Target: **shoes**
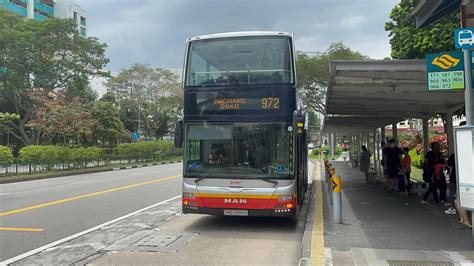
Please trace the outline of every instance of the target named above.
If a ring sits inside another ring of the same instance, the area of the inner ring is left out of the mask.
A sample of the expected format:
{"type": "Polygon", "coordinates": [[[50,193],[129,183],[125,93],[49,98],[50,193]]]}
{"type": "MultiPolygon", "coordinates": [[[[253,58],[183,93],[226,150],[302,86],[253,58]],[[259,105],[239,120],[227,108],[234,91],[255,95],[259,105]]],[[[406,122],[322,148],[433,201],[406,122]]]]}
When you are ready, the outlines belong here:
{"type": "Polygon", "coordinates": [[[422,204],[428,205],[430,203],[428,201],[424,200],[422,200],[421,203],[422,204]]]}
{"type": "Polygon", "coordinates": [[[447,208],[449,209],[445,210],[445,213],[449,215],[453,215],[457,213],[455,209],[453,208],[447,208]]]}

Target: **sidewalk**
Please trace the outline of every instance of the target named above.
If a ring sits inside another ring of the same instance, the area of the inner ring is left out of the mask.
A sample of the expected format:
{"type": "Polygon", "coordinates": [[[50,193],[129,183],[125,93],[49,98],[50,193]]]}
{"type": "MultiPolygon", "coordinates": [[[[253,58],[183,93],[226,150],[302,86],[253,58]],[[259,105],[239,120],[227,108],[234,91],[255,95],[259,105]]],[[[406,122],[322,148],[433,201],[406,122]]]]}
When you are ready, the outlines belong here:
{"type": "Polygon", "coordinates": [[[350,168],[347,163],[332,161],[332,165],[336,168],[336,173],[342,177],[343,224],[334,224],[332,214],[332,208],[326,188],[323,184],[324,196],[324,212],[326,259],[326,264],[343,265],[406,265],[402,263],[427,261],[441,265],[447,265],[473,263],[474,255],[472,249],[470,228],[461,225],[455,215],[448,215],[444,213],[445,207],[440,205],[421,205],[419,197],[400,198],[398,193],[384,191],[382,185],[372,185],[362,184],[365,180],[362,173],[356,168],[350,168]]]}

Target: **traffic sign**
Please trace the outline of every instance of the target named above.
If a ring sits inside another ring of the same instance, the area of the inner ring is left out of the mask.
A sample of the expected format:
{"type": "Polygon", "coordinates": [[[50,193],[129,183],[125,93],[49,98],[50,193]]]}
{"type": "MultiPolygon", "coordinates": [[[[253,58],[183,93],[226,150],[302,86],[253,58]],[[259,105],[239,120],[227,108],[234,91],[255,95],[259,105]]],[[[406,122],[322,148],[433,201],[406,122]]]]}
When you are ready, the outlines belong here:
{"type": "Polygon", "coordinates": [[[474,47],[474,28],[463,28],[461,29],[455,29],[454,33],[455,41],[455,47],[460,49],[467,50],[474,47]]]}
{"type": "Polygon", "coordinates": [[[139,133],[137,132],[133,132],[131,135],[131,139],[134,141],[138,140],[140,137],[139,133]]]}
{"type": "Polygon", "coordinates": [[[445,90],[465,89],[464,68],[464,64],[463,53],[459,51],[455,52],[448,52],[436,54],[428,54],[426,57],[428,91],[445,90]]]}

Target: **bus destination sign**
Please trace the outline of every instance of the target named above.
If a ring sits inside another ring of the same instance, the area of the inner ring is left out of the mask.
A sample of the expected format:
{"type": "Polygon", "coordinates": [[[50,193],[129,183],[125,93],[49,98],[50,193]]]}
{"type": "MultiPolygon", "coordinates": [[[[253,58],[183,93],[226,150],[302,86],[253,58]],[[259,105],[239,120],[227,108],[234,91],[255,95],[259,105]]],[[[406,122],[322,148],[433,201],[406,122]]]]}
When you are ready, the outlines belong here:
{"type": "Polygon", "coordinates": [[[267,110],[272,109],[272,110],[280,108],[280,97],[263,97],[261,98],[215,98],[211,101],[213,106],[209,106],[211,107],[205,109],[212,110],[251,110],[260,109],[267,110]]]}
{"type": "Polygon", "coordinates": [[[463,56],[462,52],[448,52],[444,53],[436,54],[431,54],[427,55],[426,59],[427,69],[427,83],[429,91],[446,90],[452,90],[463,89],[465,88],[464,69],[464,63],[463,56]]]}

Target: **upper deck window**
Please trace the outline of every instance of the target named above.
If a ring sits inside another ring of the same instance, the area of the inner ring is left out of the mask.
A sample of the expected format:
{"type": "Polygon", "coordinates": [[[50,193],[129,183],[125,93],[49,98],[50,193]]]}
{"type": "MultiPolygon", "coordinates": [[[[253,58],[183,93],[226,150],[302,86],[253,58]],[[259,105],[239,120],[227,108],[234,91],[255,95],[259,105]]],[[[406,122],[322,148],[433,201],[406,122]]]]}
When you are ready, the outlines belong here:
{"type": "Polygon", "coordinates": [[[266,36],[260,37],[237,37],[217,39],[192,41],[190,47],[187,63],[186,76],[186,86],[216,86],[239,85],[276,84],[289,84],[294,83],[293,70],[291,55],[290,42],[288,37],[266,36]]]}

